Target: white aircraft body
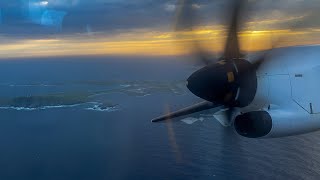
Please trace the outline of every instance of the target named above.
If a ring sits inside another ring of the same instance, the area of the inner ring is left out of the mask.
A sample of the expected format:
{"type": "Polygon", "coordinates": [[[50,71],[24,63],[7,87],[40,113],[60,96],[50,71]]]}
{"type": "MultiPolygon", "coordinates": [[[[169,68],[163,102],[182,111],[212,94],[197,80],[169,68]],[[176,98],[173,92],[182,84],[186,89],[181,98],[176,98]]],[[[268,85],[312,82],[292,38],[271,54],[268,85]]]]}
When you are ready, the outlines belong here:
{"type": "MultiPolygon", "coordinates": [[[[244,113],[254,111],[263,110],[269,114],[272,126],[268,133],[265,134],[261,137],[275,137],[292,135],[310,132],[320,129],[320,52],[320,46],[301,46],[299,47],[294,47],[274,49],[256,71],[257,77],[257,89],[255,97],[251,104],[246,107],[239,109],[237,113],[244,113]]],[[[246,134],[250,132],[242,132],[246,134]]]]}

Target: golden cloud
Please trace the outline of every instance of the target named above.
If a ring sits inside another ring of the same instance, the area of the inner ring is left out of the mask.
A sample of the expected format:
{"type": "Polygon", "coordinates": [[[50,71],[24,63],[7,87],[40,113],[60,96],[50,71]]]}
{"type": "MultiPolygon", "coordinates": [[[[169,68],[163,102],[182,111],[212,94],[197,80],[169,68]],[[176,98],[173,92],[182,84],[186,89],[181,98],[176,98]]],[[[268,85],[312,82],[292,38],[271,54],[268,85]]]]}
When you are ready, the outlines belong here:
{"type": "MultiPolygon", "coordinates": [[[[86,34],[80,34],[72,36],[62,37],[55,39],[47,39],[25,40],[19,42],[0,45],[0,57],[4,58],[13,57],[55,56],[90,55],[111,55],[158,56],[183,55],[190,53],[190,47],[195,40],[199,42],[206,50],[219,52],[223,50],[226,37],[223,27],[219,26],[215,27],[210,26],[206,27],[198,28],[194,31],[174,32],[161,32],[147,29],[130,32],[120,33],[113,35],[99,34],[95,36],[90,36],[86,34]]],[[[308,44],[320,44],[320,29],[309,29],[297,31],[293,31],[288,29],[281,30],[243,31],[238,34],[241,42],[241,46],[244,51],[257,51],[271,48],[276,44],[279,46],[288,46],[308,44]]]]}

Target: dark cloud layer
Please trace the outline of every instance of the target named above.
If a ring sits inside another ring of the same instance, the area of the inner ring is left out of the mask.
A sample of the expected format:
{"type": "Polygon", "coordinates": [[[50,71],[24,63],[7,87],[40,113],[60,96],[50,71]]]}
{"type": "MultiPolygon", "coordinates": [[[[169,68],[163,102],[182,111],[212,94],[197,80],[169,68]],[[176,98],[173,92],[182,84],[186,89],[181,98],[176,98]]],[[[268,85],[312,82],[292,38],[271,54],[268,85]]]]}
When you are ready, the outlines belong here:
{"type": "MultiPolygon", "coordinates": [[[[49,0],[45,1],[35,0],[1,0],[0,4],[1,10],[2,24],[0,27],[0,33],[5,36],[13,36],[17,38],[27,38],[51,36],[57,34],[68,34],[98,32],[102,32],[111,33],[115,31],[145,28],[160,29],[158,30],[171,28],[175,18],[176,0],[89,0],[49,0]]],[[[246,8],[246,14],[244,14],[246,21],[260,21],[266,19],[277,19],[304,16],[297,22],[292,22],[296,28],[319,27],[320,24],[317,12],[320,7],[320,0],[250,0],[250,4],[246,8]]],[[[229,5],[227,0],[218,0],[214,1],[206,0],[195,0],[191,3],[195,4],[195,10],[199,12],[202,19],[201,24],[208,24],[212,23],[219,24],[224,24],[227,18],[229,5]]],[[[288,22],[279,22],[272,24],[275,28],[280,28],[288,26],[288,22]]]]}

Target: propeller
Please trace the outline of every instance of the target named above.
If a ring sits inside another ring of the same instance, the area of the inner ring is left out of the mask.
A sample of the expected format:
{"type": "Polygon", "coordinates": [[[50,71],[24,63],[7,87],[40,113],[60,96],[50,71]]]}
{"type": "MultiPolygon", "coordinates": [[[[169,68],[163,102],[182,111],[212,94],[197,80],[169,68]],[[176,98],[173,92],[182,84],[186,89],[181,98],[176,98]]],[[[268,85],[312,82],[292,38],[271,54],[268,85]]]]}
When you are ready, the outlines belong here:
{"type": "Polygon", "coordinates": [[[239,15],[240,17],[242,12],[241,9],[244,3],[244,0],[232,0],[234,1],[232,9],[233,9],[231,16],[232,17],[231,22],[229,26],[229,30],[225,48],[224,57],[225,59],[242,58],[242,56],[240,53],[239,41],[238,37],[239,21],[239,15]]]}
{"type": "MultiPolygon", "coordinates": [[[[195,72],[187,79],[187,88],[195,95],[205,100],[205,101],[166,115],[153,119],[152,122],[159,122],[210,109],[213,109],[213,112],[217,112],[223,109],[227,109],[231,115],[235,108],[245,107],[251,103],[256,93],[257,85],[257,80],[256,71],[260,64],[264,61],[265,57],[261,57],[252,63],[244,59],[245,56],[241,53],[238,33],[241,26],[238,18],[244,15],[243,7],[246,3],[246,0],[232,0],[231,20],[228,29],[225,49],[222,57],[215,59],[208,59],[208,57],[200,47],[198,41],[194,40],[192,44],[196,56],[199,61],[206,65],[206,66],[195,72]]],[[[195,15],[192,0],[180,0],[178,3],[178,15],[176,31],[193,30],[195,15]]]]}

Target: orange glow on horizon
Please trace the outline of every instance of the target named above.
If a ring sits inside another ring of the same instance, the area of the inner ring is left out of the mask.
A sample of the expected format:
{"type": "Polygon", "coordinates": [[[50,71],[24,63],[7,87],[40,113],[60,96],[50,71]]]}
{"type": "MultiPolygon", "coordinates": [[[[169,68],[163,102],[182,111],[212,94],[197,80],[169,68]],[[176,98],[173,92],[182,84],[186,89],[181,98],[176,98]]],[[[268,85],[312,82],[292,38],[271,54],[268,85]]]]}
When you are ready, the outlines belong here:
{"type": "MultiPolygon", "coordinates": [[[[89,36],[85,34],[68,37],[63,37],[55,39],[47,39],[25,40],[16,43],[0,44],[0,58],[21,57],[61,56],[84,55],[109,55],[158,56],[186,55],[190,53],[191,44],[196,40],[201,43],[204,48],[209,51],[222,52],[226,37],[224,31],[221,27],[216,30],[208,29],[213,27],[207,27],[207,29],[198,29],[193,32],[159,32],[146,30],[128,33],[120,33],[116,35],[104,37],[100,35],[94,36],[89,36]]],[[[320,29],[309,29],[304,31],[278,30],[248,31],[243,31],[239,33],[241,45],[243,51],[256,51],[268,49],[278,42],[281,43],[277,46],[287,46],[313,44],[320,44],[320,35],[320,29]]]]}

